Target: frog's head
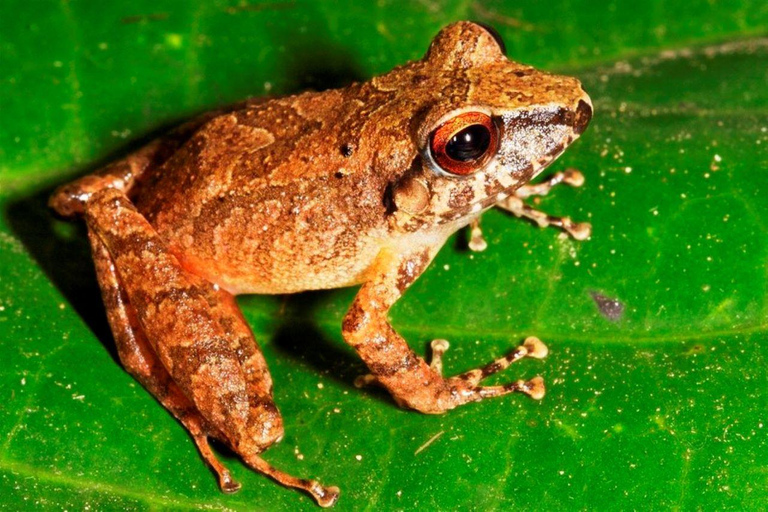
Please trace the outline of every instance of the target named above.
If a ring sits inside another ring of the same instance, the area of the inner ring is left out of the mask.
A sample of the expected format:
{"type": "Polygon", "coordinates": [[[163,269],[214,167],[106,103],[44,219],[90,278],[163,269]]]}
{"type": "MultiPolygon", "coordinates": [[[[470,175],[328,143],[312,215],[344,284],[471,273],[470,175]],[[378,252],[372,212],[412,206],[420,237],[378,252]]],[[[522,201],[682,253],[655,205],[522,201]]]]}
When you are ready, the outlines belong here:
{"type": "Polygon", "coordinates": [[[592,115],[591,101],[576,78],[552,75],[506,59],[501,39],[489,29],[474,23],[460,22],[444,28],[433,41],[425,58],[412,68],[414,75],[425,77],[419,84],[431,89],[431,93],[422,92],[420,97],[429,97],[411,121],[411,131],[419,155],[411,168],[394,187],[392,198],[398,209],[423,220],[446,222],[468,219],[496,203],[533,178],[562,153],[585,129],[592,115]]]}

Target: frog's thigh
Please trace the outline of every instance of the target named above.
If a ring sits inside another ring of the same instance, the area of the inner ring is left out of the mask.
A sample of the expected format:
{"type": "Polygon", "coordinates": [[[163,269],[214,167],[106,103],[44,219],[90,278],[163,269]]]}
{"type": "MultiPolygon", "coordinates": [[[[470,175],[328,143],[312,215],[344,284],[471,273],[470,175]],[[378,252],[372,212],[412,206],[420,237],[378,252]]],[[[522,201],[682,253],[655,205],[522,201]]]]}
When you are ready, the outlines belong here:
{"type": "Polygon", "coordinates": [[[236,491],[239,486],[215,457],[206,440],[206,434],[216,435],[242,456],[247,464],[284,485],[306,491],[323,507],[331,506],[338,499],[339,491],[337,487],[325,487],[316,481],[296,478],[274,468],[256,454],[282,436],[282,421],[272,401],[272,384],[265,362],[232,296],[185,272],[146,221],[118,191],[97,192],[87,204],[86,216],[100,283],[122,359],[127,368],[176,415],[191,432],[204,458],[218,474],[221,488],[226,492],[236,491]],[[199,330],[200,334],[186,332],[182,327],[171,325],[179,322],[199,330]],[[196,377],[207,372],[218,380],[196,381],[196,377]],[[220,410],[222,405],[232,412],[223,423],[220,410]],[[194,362],[183,355],[194,352],[194,362]]]}
{"type": "Polygon", "coordinates": [[[218,322],[228,339],[232,340],[232,345],[237,347],[236,355],[245,374],[249,396],[264,400],[271,404],[273,395],[273,385],[266,361],[257,344],[254,336],[250,328],[237,305],[234,296],[223,290],[216,290],[212,288],[205,288],[212,315],[218,322]]]}
{"type": "Polygon", "coordinates": [[[123,194],[113,189],[105,189],[94,194],[86,206],[86,220],[89,228],[105,246],[114,266],[120,285],[136,315],[148,342],[169,375],[209,424],[217,428],[231,448],[242,455],[252,455],[261,451],[283,436],[282,421],[271,397],[271,384],[264,361],[248,329],[230,297],[223,292],[215,290],[211,284],[185,270],[146,220],[123,194]]]}
{"type": "Polygon", "coordinates": [[[154,353],[143,332],[136,315],[120,285],[112,260],[104,244],[93,232],[89,233],[97,277],[101,290],[108,318],[114,337],[119,357],[125,368],[135,378],[168,410],[182,423],[189,432],[206,461],[216,473],[222,490],[226,492],[233,492],[238,490],[241,485],[232,479],[230,472],[222,465],[210,448],[207,435],[221,436],[215,429],[208,425],[194,406],[175,383],[154,353]]]}

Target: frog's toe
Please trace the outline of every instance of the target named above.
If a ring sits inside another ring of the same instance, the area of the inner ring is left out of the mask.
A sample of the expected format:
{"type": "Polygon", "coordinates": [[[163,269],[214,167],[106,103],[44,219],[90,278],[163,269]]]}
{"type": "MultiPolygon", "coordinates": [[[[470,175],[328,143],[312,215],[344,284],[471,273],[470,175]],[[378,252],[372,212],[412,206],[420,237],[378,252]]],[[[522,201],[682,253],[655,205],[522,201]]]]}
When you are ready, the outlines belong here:
{"type": "Polygon", "coordinates": [[[340,494],[340,490],[337,486],[333,486],[322,489],[323,493],[317,493],[317,504],[323,508],[326,508],[334,506],[338,499],[340,494]]]}
{"type": "Polygon", "coordinates": [[[548,347],[538,338],[534,336],[530,336],[524,340],[523,346],[528,351],[527,356],[532,358],[541,359],[545,358],[548,354],[548,347]]]}
{"type": "Polygon", "coordinates": [[[540,375],[527,381],[519,380],[505,385],[493,386],[485,386],[477,388],[476,391],[480,399],[502,396],[514,392],[519,392],[527,395],[533,399],[538,400],[542,399],[545,395],[546,389],[543,378],[540,375]]]}
{"type": "Polygon", "coordinates": [[[504,370],[513,363],[527,357],[538,359],[544,358],[548,353],[548,348],[540,339],[534,336],[529,336],[523,343],[508,354],[491,362],[483,367],[466,372],[455,377],[467,383],[472,386],[476,386],[483,380],[489,376],[504,370]]]}
{"type": "Polygon", "coordinates": [[[443,373],[442,356],[447,351],[450,346],[448,341],[444,339],[436,339],[431,342],[432,357],[430,364],[431,369],[440,375],[443,373]]]}
{"type": "Polygon", "coordinates": [[[363,375],[359,375],[354,381],[354,385],[359,389],[364,387],[375,386],[380,385],[380,383],[374,375],[370,374],[365,374],[363,375]]]}
{"type": "Polygon", "coordinates": [[[587,222],[575,222],[568,217],[552,217],[558,222],[552,222],[551,225],[554,225],[562,229],[561,237],[565,238],[570,237],[578,241],[582,241],[586,240],[591,236],[592,228],[591,224],[587,222]]]}
{"type": "Polygon", "coordinates": [[[573,187],[580,187],[585,183],[585,178],[583,174],[578,170],[573,168],[567,168],[563,173],[563,183],[573,187]]]}
{"type": "Polygon", "coordinates": [[[468,246],[469,249],[474,252],[481,252],[487,249],[488,245],[484,237],[480,224],[479,218],[471,222],[469,227],[470,231],[468,246]]]}
{"type": "Polygon", "coordinates": [[[241,484],[237,481],[233,479],[229,473],[229,471],[225,471],[225,473],[221,474],[219,483],[221,491],[227,494],[233,494],[238,492],[241,488],[241,484]]]}

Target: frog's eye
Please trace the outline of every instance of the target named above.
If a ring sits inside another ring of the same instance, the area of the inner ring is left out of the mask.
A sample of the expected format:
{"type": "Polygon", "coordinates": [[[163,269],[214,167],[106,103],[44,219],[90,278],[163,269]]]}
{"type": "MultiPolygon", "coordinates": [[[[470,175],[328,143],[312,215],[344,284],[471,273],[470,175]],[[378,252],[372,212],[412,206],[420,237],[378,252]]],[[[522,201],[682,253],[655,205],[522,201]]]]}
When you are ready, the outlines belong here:
{"type": "Polygon", "coordinates": [[[471,174],[483,167],[496,152],[498,136],[496,127],[490,116],[479,112],[466,112],[448,120],[435,129],[430,138],[430,152],[436,164],[446,173],[463,176],[471,174]]]}

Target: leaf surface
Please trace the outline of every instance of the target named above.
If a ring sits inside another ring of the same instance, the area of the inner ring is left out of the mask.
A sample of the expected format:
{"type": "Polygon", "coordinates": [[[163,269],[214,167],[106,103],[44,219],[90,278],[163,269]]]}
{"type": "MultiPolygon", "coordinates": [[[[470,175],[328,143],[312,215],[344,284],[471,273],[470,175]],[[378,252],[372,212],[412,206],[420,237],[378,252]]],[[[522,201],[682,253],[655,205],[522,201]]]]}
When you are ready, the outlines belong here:
{"type": "Polygon", "coordinates": [[[95,168],[190,114],[251,95],[277,94],[362,80],[423,54],[438,28],[456,19],[475,19],[494,25],[505,38],[511,58],[580,77],[595,103],[595,118],[585,135],[553,166],[581,168],[588,180],[582,189],[558,189],[541,201],[541,209],[593,223],[593,238],[580,244],[493,210],[482,219],[490,248],[478,255],[467,252],[460,232],[392,312],[393,325],[423,354],[431,338],[449,338],[446,373],[465,371],[504,353],[528,335],[539,335],[552,349],[547,360],[518,363],[497,380],[544,375],[549,394],[538,403],[516,395],[471,405],[438,417],[399,410],[385,394],[351,385],[364,367],[340,337],[340,322],[356,290],[350,289],[285,297],[243,297],[239,301],[270,363],[287,436],[264,456],[281,469],[342,487],[338,510],[441,509],[758,509],[768,500],[767,394],[768,311],[768,6],[762,1],[606,4],[582,2],[337,2],[50,2],[5,2],[0,13],[0,304],[0,398],[0,507],[54,509],[313,509],[312,501],[252,473],[227,452],[218,450],[244,486],[237,495],[222,495],[182,427],[117,364],[81,226],[54,221],[44,205],[51,187],[95,168]],[[600,313],[594,294],[619,301],[625,309],[619,322],[600,313]]]}

